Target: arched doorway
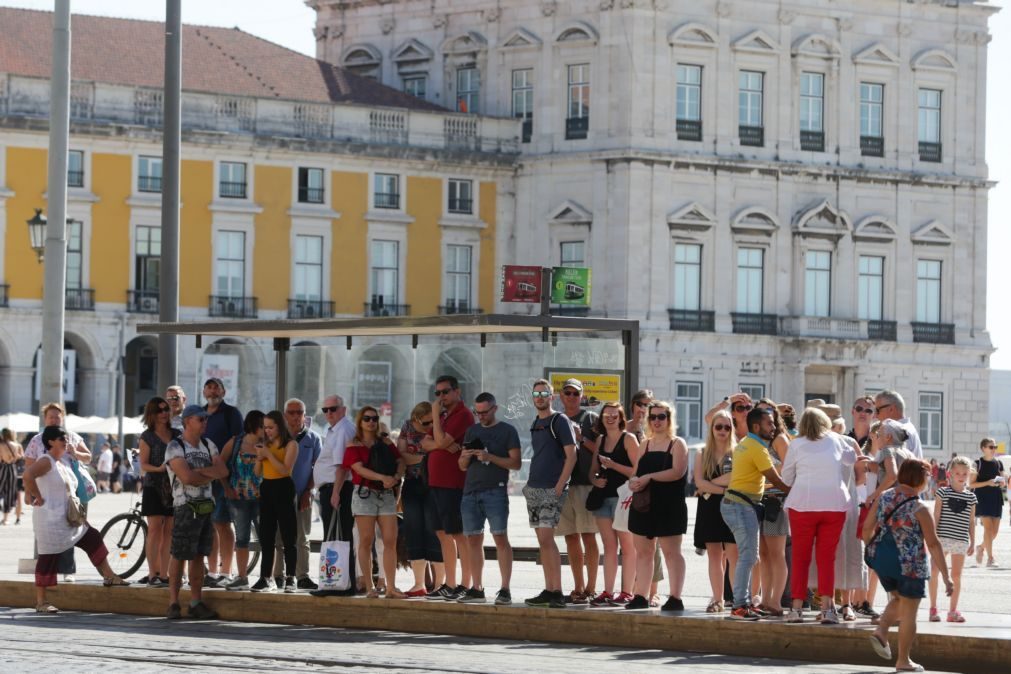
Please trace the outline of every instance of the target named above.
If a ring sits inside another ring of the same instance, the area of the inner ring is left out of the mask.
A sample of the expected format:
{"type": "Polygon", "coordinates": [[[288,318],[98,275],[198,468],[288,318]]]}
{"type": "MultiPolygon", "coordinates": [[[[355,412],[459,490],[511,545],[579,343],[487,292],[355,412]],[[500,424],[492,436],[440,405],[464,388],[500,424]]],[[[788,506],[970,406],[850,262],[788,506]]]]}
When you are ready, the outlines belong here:
{"type": "Polygon", "coordinates": [[[141,414],[146,403],[153,396],[160,395],[157,389],[157,381],[158,359],[156,338],[149,336],[133,338],[126,346],[125,350],[124,365],[125,388],[124,395],[124,408],[126,416],[135,416],[141,414]]]}
{"type": "Polygon", "coordinates": [[[251,341],[243,341],[232,338],[222,338],[208,345],[202,355],[196,386],[199,393],[191,398],[192,402],[205,403],[202,394],[203,383],[209,376],[216,376],[222,379],[226,385],[226,401],[236,406],[243,414],[254,409],[269,411],[275,408],[274,398],[275,394],[273,359],[268,360],[261,346],[251,341]]]}
{"type": "Polygon", "coordinates": [[[481,382],[481,373],[480,360],[466,348],[460,347],[455,347],[445,350],[438,356],[429,373],[428,382],[429,401],[434,398],[434,383],[439,376],[450,375],[458,379],[462,400],[468,406],[480,392],[481,382]]]}
{"type": "Polygon", "coordinates": [[[389,416],[389,423],[397,424],[406,419],[415,403],[414,393],[412,365],[398,347],[390,345],[377,345],[367,349],[360,354],[356,361],[351,407],[356,410],[365,405],[375,406],[383,416],[389,416]],[[383,413],[385,405],[389,406],[388,415],[383,413]]]}
{"type": "Polygon", "coordinates": [[[305,405],[307,413],[315,417],[320,416],[319,409],[322,399],[326,395],[323,390],[324,382],[323,375],[324,349],[318,344],[308,341],[295,343],[291,348],[288,359],[287,388],[288,396],[302,400],[305,405]]]}
{"type": "MultiPolygon", "coordinates": [[[[68,414],[75,414],[83,416],[108,413],[104,406],[99,405],[96,397],[95,362],[93,351],[83,338],[73,333],[64,332],[64,367],[63,402],[68,414]]],[[[42,405],[52,401],[40,401],[41,378],[40,363],[42,352],[40,343],[33,358],[33,387],[32,391],[33,409],[38,410],[42,405]]],[[[107,395],[104,400],[110,400],[107,395]]]]}

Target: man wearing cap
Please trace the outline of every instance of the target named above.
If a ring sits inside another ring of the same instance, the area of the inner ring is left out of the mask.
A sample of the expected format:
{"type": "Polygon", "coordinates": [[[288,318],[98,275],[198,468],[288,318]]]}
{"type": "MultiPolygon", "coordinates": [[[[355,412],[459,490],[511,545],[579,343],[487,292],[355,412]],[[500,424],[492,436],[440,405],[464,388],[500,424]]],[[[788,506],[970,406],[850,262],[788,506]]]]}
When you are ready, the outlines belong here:
{"type": "Polygon", "coordinates": [[[181,608],[178,602],[183,561],[187,561],[191,598],[188,615],[192,619],[214,619],[218,615],[201,601],[204,572],[204,559],[211,551],[213,532],[211,517],[214,507],[211,484],[228,475],[227,468],[221,459],[216,444],[203,437],[208,417],[207,412],[199,405],[189,405],[182,411],[183,433],[169,443],[166,449],[165,460],[172,490],[174,515],[169,567],[169,593],[170,601],[167,617],[173,619],[181,618],[181,608]]]}
{"type": "MultiPolygon", "coordinates": [[[[230,487],[227,473],[213,485],[213,495],[216,505],[212,518],[215,534],[214,545],[208,559],[207,587],[216,587],[230,575],[235,542],[230,513],[225,496],[226,488],[230,487]]],[[[225,386],[222,380],[212,376],[203,385],[203,395],[207,403],[203,408],[207,414],[207,422],[203,437],[213,442],[216,447],[223,447],[231,439],[242,433],[242,416],[240,410],[224,401],[225,386]]]]}
{"type": "Polygon", "coordinates": [[[573,431],[576,442],[576,465],[570,477],[568,495],[564,502],[559,523],[554,536],[564,536],[575,587],[568,597],[569,603],[586,604],[594,596],[599,563],[599,550],[596,539],[598,530],[595,517],[586,509],[585,503],[592,486],[589,473],[592,461],[592,446],[595,438],[593,427],[599,415],[582,407],[583,385],[579,379],[571,378],[564,381],[561,398],[564,413],[573,425],[573,431]],[[587,574],[584,578],[584,563],[587,574]]]}

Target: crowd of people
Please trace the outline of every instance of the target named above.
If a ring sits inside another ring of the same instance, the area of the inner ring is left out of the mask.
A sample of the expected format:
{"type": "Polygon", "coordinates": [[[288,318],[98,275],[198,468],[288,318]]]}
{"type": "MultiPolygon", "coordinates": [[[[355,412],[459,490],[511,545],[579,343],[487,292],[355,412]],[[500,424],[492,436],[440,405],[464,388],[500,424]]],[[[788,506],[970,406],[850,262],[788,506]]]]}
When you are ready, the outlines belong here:
{"type": "MultiPolygon", "coordinates": [[[[306,406],[298,398],[286,401],[283,410],[241,412],[224,400],[225,384],[212,377],[203,386],[204,406],[189,404],[178,385],[147,403],[138,451],[143,472],[142,511],[149,523],[147,584],[169,586],[169,618],[182,617],[178,596],[185,571],[191,589],[190,618],[211,618],[215,612],[200,599],[203,586],[258,592],[311,590],[323,595],[309,574],[309,536],[314,492],[329,540],[349,541],[355,556],[353,595],[484,603],[484,533],[487,525],[495,545],[501,581],[493,602],[511,605],[512,549],[508,538],[510,472],[520,470],[523,455],[518,428],[498,418],[496,396],[486,391],[465,403],[456,378],[446,375],[434,381],[434,400],[417,403],[397,433],[383,427],[378,409],[364,405],[352,416],[339,394],[325,397],[321,410],[327,422],[322,436],[310,429],[306,406]],[[396,587],[398,537],[403,537],[414,584],[403,591],[396,587]],[[252,528],[256,527],[263,555],[255,579],[246,577],[252,528]]],[[[932,512],[919,499],[939,472],[923,459],[918,434],[897,391],[885,391],[855,400],[848,425],[840,406],[810,399],[799,415],[792,406],[735,392],[705,414],[706,440],[691,469],[697,500],[693,542],[697,553],[708,556],[709,612],[744,621],[774,618],[803,623],[806,607],[817,610],[817,620],[828,625],[869,617],[877,626],[872,641],[876,651],[891,658],[886,632],[900,623],[898,668],[916,669],[909,657],[917,606],[930,593],[930,621],[942,619],[936,603],[939,580],[950,598],[946,621],[964,622],[958,607],[960,577],[967,555],[994,567],[993,543],[1000,521],[1006,477],[992,438],[982,440],[980,458],[952,457],[937,484],[932,512]],[[873,610],[879,583],[889,596],[882,615],[873,610]],[[975,520],[983,524],[983,541],[976,545],[975,520]],[[725,578],[733,598],[726,604],[725,578]]],[[[591,412],[579,380],[569,378],[558,392],[544,379],[533,383],[528,480],[523,488],[529,526],[535,530],[545,588],[525,605],[561,609],[568,604],[682,612],[686,569],[681,540],[688,532],[687,489],[691,452],[677,432],[675,409],[645,389],[634,394],[630,411],[614,400],[591,412]],[[564,540],[574,589],[564,593],[559,537],[564,540]],[[667,600],[657,590],[666,570],[667,600]]],[[[26,447],[25,497],[38,503],[60,500],[42,488],[44,471],[68,481],[59,463],[92,459],[81,438],[62,429],[62,408],[52,404],[45,409],[46,430],[26,447]]],[[[44,589],[73,564],[73,545],[83,547],[100,568],[105,554],[85,524],[48,541],[35,582],[44,589]]],[[[4,437],[4,462],[19,451],[4,437]]]]}

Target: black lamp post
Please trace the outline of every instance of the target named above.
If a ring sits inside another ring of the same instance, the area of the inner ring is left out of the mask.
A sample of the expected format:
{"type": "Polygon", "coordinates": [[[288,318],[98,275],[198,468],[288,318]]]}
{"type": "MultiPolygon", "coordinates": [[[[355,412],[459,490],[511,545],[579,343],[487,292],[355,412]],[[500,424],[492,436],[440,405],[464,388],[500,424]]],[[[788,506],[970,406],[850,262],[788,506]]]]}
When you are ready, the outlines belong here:
{"type": "Polygon", "coordinates": [[[32,249],[37,253],[40,264],[44,260],[45,238],[47,223],[47,218],[43,215],[41,209],[36,208],[34,216],[27,221],[32,249]]]}

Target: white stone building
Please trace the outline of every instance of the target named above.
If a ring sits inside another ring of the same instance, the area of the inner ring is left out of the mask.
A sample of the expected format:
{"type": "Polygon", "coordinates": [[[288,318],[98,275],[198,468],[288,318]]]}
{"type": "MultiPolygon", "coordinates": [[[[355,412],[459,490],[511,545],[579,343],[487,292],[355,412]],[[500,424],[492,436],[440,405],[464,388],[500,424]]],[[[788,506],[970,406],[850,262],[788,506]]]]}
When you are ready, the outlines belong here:
{"type": "Polygon", "coordinates": [[[698,438],[701,416],[711,403],[738,389],[798,404],[813,396],[848,404],[857,393],[895,387],[903,393],[930,456],[973,451],[987,426],[990,340],[986,330],[987,171],[984,134],[989,4],[964,0],[805,0],[467,0],[308,0],[317,11],[317,56],[457,110],[524,119],[524,135],[515,202],[516,235],[498,255],[505,263],[592,266],[594,286],[591,314],[641,319],[641,384],[677,402],[682,435],[698,438]]]}

